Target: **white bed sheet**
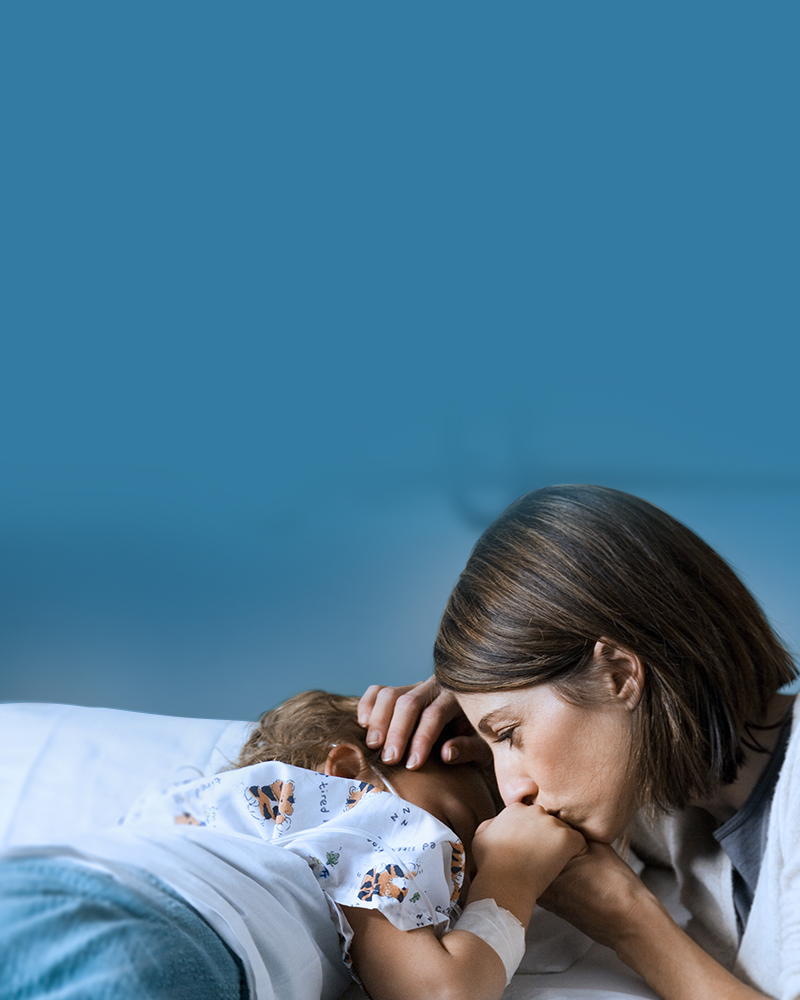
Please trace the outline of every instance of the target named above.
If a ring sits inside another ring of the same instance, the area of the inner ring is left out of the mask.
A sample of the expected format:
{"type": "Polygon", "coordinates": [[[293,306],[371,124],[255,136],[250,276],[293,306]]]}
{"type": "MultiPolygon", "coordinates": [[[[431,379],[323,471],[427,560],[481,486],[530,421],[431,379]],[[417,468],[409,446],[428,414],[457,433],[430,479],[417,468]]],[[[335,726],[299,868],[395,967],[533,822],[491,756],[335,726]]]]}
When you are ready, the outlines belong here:
{"type": "MultiPolygon", "coordinates": [[[[84,829],[116,824],[134,798],[151,785],[163,782],[179,774],[213,773],[234,758],[250,726],[242,721],[187,719],[107,709],[47,704],[0,704],[0,846],[55,843],[84,829]]],[[[553,916],[537,910],[528,935],[529,947],[522,965],[504,994],[504,1000],[613,1000],[617,998],[658,999],[654,993],[608,949],[592,943],[553,916]],[[560,969],[552,972],[525,972],[545,968],[560,969]]],[[[346,992],[343,1000],[360,1000],[364,996],[355,985],[346,992]]]]}

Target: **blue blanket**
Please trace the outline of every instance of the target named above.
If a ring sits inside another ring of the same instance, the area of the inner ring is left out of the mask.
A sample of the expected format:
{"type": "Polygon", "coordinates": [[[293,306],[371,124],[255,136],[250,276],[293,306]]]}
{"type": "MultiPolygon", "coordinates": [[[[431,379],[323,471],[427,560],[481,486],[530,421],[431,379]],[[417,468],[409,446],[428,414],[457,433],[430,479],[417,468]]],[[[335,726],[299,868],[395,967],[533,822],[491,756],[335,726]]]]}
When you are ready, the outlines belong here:
{"type": "Polygon", "coordinates": [[[224,1000],[247,1000],[248,993],[242,963],[201,916],[156,878],[138,869],[129,869],[130,881],[121,882],[111,875],[67,858],[34,857],[0,861],[0,1000],[224,1000]]]}

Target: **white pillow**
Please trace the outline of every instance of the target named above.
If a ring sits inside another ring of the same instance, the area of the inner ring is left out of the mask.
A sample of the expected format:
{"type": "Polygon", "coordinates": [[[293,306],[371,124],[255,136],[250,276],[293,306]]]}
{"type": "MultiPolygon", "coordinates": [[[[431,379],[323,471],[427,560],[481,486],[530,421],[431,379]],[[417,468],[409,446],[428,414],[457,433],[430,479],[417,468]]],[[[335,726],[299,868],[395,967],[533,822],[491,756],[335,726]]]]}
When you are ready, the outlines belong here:
{"type": "Polygon", "coordinates": [[[116,824],[132,802],[149,786],[180,777],[178,769],[186,767],[186,776],[214,773],[236,756],[250,729],[249,723],[162,716],[109,709],[47,704],[0,704],[0,845],[52,843],[84,829],[116,824]]]}

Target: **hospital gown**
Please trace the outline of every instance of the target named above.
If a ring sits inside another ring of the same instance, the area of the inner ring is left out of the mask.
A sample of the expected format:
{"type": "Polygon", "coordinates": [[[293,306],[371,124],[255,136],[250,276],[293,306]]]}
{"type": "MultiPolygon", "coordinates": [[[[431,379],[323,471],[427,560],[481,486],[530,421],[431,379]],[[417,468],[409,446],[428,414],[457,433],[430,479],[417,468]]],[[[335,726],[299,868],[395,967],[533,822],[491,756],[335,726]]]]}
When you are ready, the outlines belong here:
{"type": "Polygon", "coordinates": [[[342,906],[376,908],[401,930],[431,925],[439,937],[458,916],[458,899],[464,880],[464,848],[454,833],[430,814],[391,793],[352,779],[330,776],[278,762],[265,762],[183,782],[143,795],[117,827],[84,835],[58,847],[19,849],[23,853],[64,854],[101,865],[123,881],[131,880],[131,865],[153,874],[196,909],[244,964],[252,1000],[308,1000],[309,996],[332,1000],[343,992],[349,980],[349,949],[352,933],[342,906]]]}

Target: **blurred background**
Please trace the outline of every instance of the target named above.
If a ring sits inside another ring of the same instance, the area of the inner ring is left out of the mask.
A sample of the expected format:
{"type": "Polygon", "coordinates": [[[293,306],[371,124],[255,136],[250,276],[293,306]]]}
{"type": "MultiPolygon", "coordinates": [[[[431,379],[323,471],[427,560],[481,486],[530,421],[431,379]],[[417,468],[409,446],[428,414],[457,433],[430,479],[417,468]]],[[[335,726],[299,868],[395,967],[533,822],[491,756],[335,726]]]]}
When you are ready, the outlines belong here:
{"type": "Polygon", "coordinates": [[[359,694],[370,682],[406,683],[428,675],[438,616],[479,532],[517,495],[553,482],[596,482],[641,494],[688,523],[735,565],[795,654],[800,648],[800,450],[798,446],[798,31],[797,4],[377,4],[344,4],[6,4],[0,16],[3,152],[0,395],[0,701],[59,701],[188,716],[249,719],[294,691],[315,686],[359,694]]]}

